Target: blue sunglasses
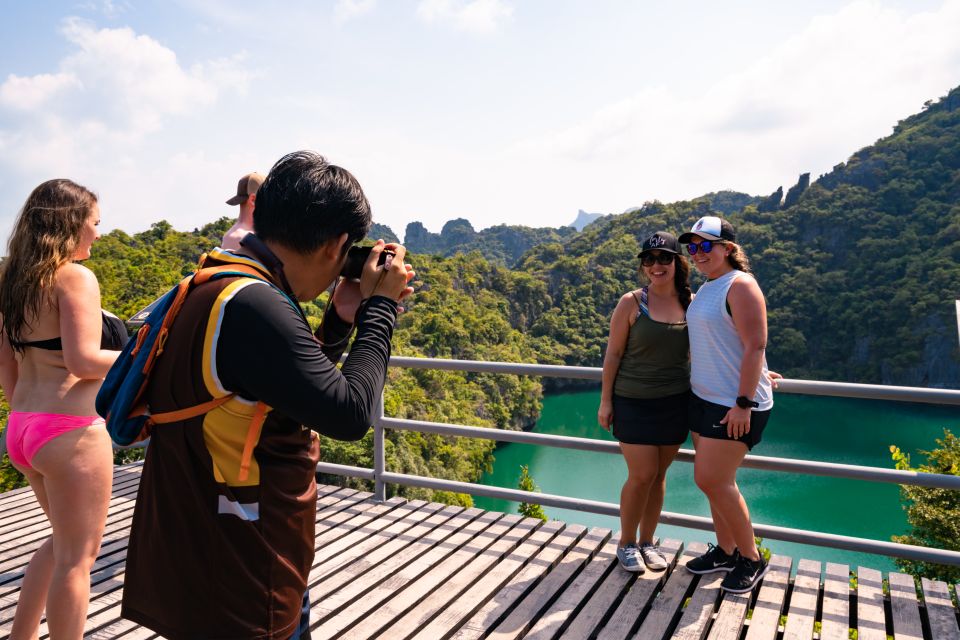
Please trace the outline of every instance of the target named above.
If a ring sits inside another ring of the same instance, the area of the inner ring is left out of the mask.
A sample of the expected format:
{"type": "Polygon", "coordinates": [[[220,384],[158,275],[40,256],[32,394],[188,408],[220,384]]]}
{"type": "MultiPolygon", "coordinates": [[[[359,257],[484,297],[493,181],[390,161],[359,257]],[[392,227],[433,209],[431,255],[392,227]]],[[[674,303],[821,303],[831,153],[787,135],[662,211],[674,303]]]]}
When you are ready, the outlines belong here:
{"type": "Polygon", "coordinates": [[[723,243],[721,242],[708,240],[704,240],[699,243],[688,243],[686,246],[688,252],[691,256],[695,255],[701,250],[705,255],[711,252],[715,245],[723,243]]]}

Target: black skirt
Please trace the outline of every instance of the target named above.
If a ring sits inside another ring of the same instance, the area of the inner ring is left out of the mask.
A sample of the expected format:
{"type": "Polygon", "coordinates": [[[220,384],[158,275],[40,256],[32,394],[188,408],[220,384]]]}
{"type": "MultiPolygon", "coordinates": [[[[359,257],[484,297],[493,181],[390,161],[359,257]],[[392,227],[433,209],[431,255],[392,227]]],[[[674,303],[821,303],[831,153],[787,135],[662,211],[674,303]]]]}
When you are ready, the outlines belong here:
{"type": "Polygon", "coordinates": [[[660,398],[646,399],[628,398],[613,394],[613,436],[622,443],[661,446],[682,444],[687,439],[689,422],[688,415],[690,400],[690,391],[660,398]]]}

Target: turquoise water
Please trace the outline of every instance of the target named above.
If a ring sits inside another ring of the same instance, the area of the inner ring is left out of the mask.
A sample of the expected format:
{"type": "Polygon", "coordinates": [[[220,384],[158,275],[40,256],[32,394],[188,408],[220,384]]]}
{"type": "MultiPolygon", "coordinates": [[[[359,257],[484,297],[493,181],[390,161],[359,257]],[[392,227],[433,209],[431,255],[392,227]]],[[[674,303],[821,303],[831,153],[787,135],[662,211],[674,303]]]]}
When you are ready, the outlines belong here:
{"type": "MultiPolygon", "coordinates": [[[[934,448],[945,427],[960,433],[960,417],[956,408],[915,404],[779,394],[762,442],[752,451],[755,455],[813,460],[892,468],[889,446],[895,444],[919,461],[919,451],[934,448]]],[[[897,485],[746,469],[740,469],[737,479],[755,522],[881,540],[906,532],[908,528],[897,485]]],[[[626,471],[625,462],[617,455],[511,443],[498,446],[493,472],[482,477],[482,484],[516,488],[522,463],[528,465],[532,476],[542,492],[617,503],[626,471]]],[[[599,391],[585,391],[545,397],[543,411],[535,432],[610,440],[614,439],[596,424],[599,391]]],[[[693,464],[677,461],[669,469],[664,511],[710,517],[708,503],[693,481],[693,464]]],[[[893,561],[885,557],[768,540],[765,544],[775,553],[820,560],[887,570],[896,569],[893,561]]],[[[573,523],[619,530],[619,519],[564,509],[545,508],[549,517],[573,523]]],[[[656,535],[686,540],[714,541],[711,533],[660,524],[656,535]]],[[[516,512],[516,503],[477,496],[475,504],[486,509],[516,512]]],[[[693,448],[689,440],[683,448],[693,448]]]]}

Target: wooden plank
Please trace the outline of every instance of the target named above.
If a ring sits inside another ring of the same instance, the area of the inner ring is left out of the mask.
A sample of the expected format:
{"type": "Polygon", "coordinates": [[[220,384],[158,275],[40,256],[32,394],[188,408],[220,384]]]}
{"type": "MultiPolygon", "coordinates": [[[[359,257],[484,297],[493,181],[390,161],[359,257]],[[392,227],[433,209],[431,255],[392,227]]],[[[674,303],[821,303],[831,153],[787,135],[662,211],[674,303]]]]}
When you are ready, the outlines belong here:
{"type": "Polygon", "coordinates": [[[397,536],[406,535],[409,530],[426,520],[442,509],[443,505],[417,500],[405,503],[388,514],[389,518],[383,518],[384,527],[379,527],[380,522],[353,533],[352,535],[361,536],[340,552],[333,556],[323,553],[317,548],[313,566],[308,578],[308,584],[315,584],[348,566],[353,562],[368,556],[397,536]]]}
{"type": "MultiPolygon", "coordinates": [[[[315,603],[323,602],[331,611],[341,607],[377,583],[380,577],[376,571],[387,562],[392,567],[398,568],[411,561],[433,544],[465,525],[472,517],[461,507],[449,506],[428,515],[425,520],[415,523],[411,528],[373,548],[367,553],[342,566],[338,572],[330,571],[309,582],[310,602],[315,603]]],[[[314,616],[318,620],[323,612],[315,605],[314,616]]]]}
{"type": "Polygon", "coordinates": [[[606,529],[593,528],[565,555],[557,566],[551,571],[529,592],[523,598],[502,622],[497,625],[487,637],[493,640],[506,640],[522,637],[537,620],[540,614],[567,585],[610,536],[610,531],[606,529]]]}
{"type": "MultiPolygon", "coordinates": [[[[589,561],[573,582],[567,586],[559,597],[541,616],[524,637],[530,640],[550,640],[584,607],[591,594],[597,590],[604,579],[617,564],[616,554],[618,539],[609,540],[589,561]]],[[[586,635],[577,636],[575,633],[569,637],[588,637],[593,630],[591,626],[586,635]]],[[[606,609],[600,613],[605,614],[606,609]]]]}
{"type": "Polygon", "coordinates": [[[761,586],[748,627],[748,631],[745,640],[774,640],[777,635],[780,623],[780,617],[784,607],[784,603],[789,584],[793,562],[791,558],[779,555],[772,555],[770,561],[771,567],[761,586]]]}
{"type": "Polygon", "coordinates": [[[931,637],[941,640],[960,640],[960,628],[958,624],[956,611],[951,601],[948,584],[942,582],[921,578],[921,582],[930,630],[931,637]]]}
{"type": "MultiPolygon", "coordinates": [[[[655,593],[666,581],[675,566],[682,547],[682,542],[678,540],[667,540],[660,543],[660,549],[667,561],[668,567],[665,571],[659,572],[648,571],[636,577],[626,594],[598,634],[598,640],[626,640],[635,626],[639,624],[641,614],[647,607],[655,593]]],[[[633,574],[626,571],[618,571],[629,579],[633,574]]],[[[578,618],[592,607],[589,602],[578,618]]]]}
{"type": "Polygon", "coordinates": [[[888,633],[886,626],[884,607],[884,598],[881,572],[865,567],[857,567],[857,622],[858,640],[886,640],[888,633]]]}
{"type": "Polygon", "coordinates": [[[783,640],[810,640],[813,636],[814,623],[817,611],[817,604],[820,587],[821,563],[804,559],[800,559],[790,600],[784,632],[783,640]]]}
{"type": "MultiPolygon", "coordinates": [[[[584,534],[586,529],[579,525],[569,525],[564,528],[551,540],[534,555],[514,560],[525,564],[502,588],[464,623],[456,631],[452,637],[458,640],[472,640],[483,637],[506,616],[509,611],[538,585],[545,575],[553,569],[567,552],[584,534]]],[[[435,640],[426,635],[423,640],[435,640]]]]}
{"type": "MultiPolygon", "coordinates": [[[[722,593],[722,599],[715,618],[709,629],[708,640],[735,640],[740,639],[753,591],[744,594],[722,593]]],[[[767,576],[762,580],[766,581],[767,576]]]]}
{"type": "Polygon", "coordinates": [[[895,640],[922,640],[923,635],[915,582],[913,577],[904,573],[890,572],[888,576],[891,610],[895,640]]]}
{"type": "MultiPolygon", "coordinates": [[[[362,620],[367,613],[379,606],[403,589],[500,518],[501,514],[470,509],[455,517],[459,526],[452,533],[448,527],[439,527],[430,533],[438,533],[438,537],[429,536],[414,543],[412,554],[402,560],[410,561],[402,568],[395,559],[388,559],[340,591],[325,598],[312,612],[323,622],[312,631],[319,637],[339,636],[362,620]]],[[[311,590],[311,602],[314,602],[311,590]]]]}
{"type": "Polygon", "coordinates": [[[849,640],[850,627],[850,601],[849,568],[846,564],[827,563],[824,577],[821,622],[820,640],[849,640]]]}
{"type": "Polygon", "coordinates": [[[691,559],[699,556],[707,551],[707,546],[700,542],[694,542],[685,550],[680,559],[676,570],[672,572],[662,590],[651,606],[650,610],[633,638],[642,639],[665,637],[669,629],[681,608],[691,585],[696,576],[685,569],[686,563],[691,559]]]}
{"type": "MultiPolygon", "coordinates": [[[[405,584],[401,590],[393,589],[387,598],[375,609],[362,617],[362,624],[347,631],[343,636],[348,640],[363,640],[374,635],[380,636],[381,630],[389,626],[393,620],[403,617],[406,613],[412,613],[416,617],[418,613],[413,611],[415,606],[418,611],[427,596],[437,593],[437,589],[442,587],[444,594],[447,590],[447,582],[461,569],[482,554],[502,536],[521,520],[520,516],[510,514],[506,515],[488,512],[483,516],[490,516],[484,527],[475,531],[473,536],[464,540],[463,544],[451,553],[445,554],[441,561],[405,584]],[[494,520],[493,515],[502,516],[494,520]]],[[[422,611],[427,621],[432,617],[430,611],[422,611]]],[[[404,633],[399,629],[401,639],[409,634],[409,630],[404,633]]],[[[364,596],[364,601],[371,597],[369,593],[364,596]]],[[[477,519],[478,524],[483,520],[477,519]]]]}
{"type": "Polygon", "coordinates": [[[496,562],[489,571],[476,579],[472,585],[444,609],[428,624],[419,629],[410,640],[433,640],[446,637],[455,629],[462,625],[475,614],[519,571],[526,561],[533,557],[545,547],[564,526],[558,521],[551,521],[543,524],[534,531],[504,558],[496,562]]]}
{"type": "MultiPolygon", "coordinates": [[[[465,591],[492,566],[527,538],[542,521],[508,514],[497,525],[511,528],[496,534],[496,538],[486,545],[476,539],[442,563],[451,567],[445,568],[441,565],[419,579],[416,586],[422,591],[421,583],[440,585],[404,615],[377,612],[370,630],[376,629],[377,618],[388,616],[384,630],[376,634],[379,640],[403,640],[411,635],[412,630],[423,628],[442,610],[449,605],[455,605],[465,591]],[[443,577],[447,571],[453,572],[448,579],[443,577]],[[467,554],[471,547],[475,548],[471,557],[467,554]]],[[[492,526],[483,535],[494,534],[496,530],[492,526]]],[[[410,599],[405,591],[404,600],[410,599]]],[[[392,602],[386,610],[394,608],[392,602]]],[[[366,619],[362,627],[368,627],[366,619]]]]}
{"type": "Polygon", "coordinates": [[[672,636],[673,640],[702,640],[705,636],[710,625],[713,614],[721,594],[720,585],[726,573],[714,573],[701,576],[672,636]]]}

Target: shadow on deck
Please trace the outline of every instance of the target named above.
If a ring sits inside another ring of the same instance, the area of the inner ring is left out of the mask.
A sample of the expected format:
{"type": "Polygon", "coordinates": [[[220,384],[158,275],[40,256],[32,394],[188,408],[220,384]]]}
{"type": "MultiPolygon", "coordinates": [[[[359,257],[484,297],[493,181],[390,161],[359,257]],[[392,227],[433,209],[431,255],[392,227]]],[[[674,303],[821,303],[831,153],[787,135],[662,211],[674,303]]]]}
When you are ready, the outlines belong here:
{"type": "MultiPolygon", "coordinates": [[[[856,567],[856,582],[845,565],[799,559],[795,578],[790,578],[792,559],[774,555],[770,572],[753,595],[723,595],[719,588],[721,575],[694,576],[682,568],[688,559],[704,551],[706,545],[667,540],[661,544],[672,565],[665,573],[626,574],[615,564],[616,541],[609,530],[530,519],[508,514],[397,499],[378,504],[367,493],[321,485],[317,511],[316,555],[309,582],[312,638],[375,638],[435,640],[443,638],[585,638],[805,639],[818,638],[867,640],[908,639],[960,640],[960,628],[949,590],[959,586],[923,580],[919,592],[911,576],[856,567]]],[[[148,639],[161,637],[119,617],[128,535],[140,473],[139,464],[117,468],[103,545],[94,569],[86,638],[148,639]]],[[[29,488],[0,495],[0,640],[8,638],[26,562],[49,534],[47,523],[29,488]]],[[[48,637],[45,625],[39,637],[48,637]]]]}

